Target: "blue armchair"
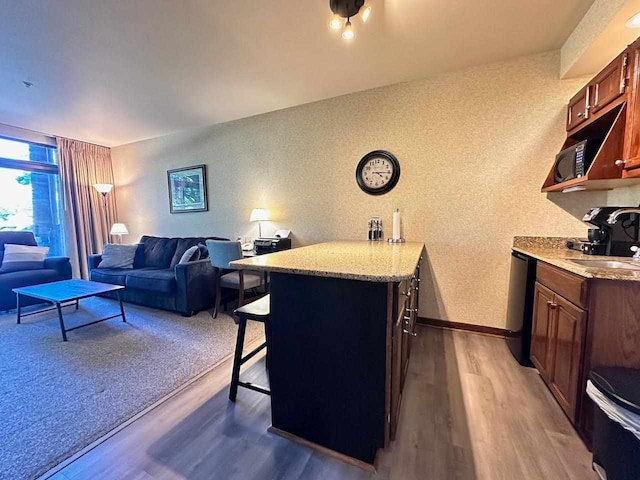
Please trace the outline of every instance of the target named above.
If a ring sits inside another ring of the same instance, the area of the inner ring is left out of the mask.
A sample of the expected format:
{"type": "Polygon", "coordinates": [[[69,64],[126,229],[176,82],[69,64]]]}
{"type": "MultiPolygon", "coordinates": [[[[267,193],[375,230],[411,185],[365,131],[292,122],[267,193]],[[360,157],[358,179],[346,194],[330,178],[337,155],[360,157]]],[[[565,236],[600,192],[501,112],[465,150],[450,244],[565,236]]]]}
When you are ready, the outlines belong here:
{"type": "MultiPolygon", "coordinates": [[[[4,310],[8,310],[16,308],[16,296],[11,289],[27,286],[69,279],[73,277],[69,257],[51,257],[45,259],[44,268],[35,270],[29,270],[0,273],[0,311],[4,310]]],[[[37,245],[33,233],[28,231],[6,231],[0,233],[0,266],[4,255],[4,244],[13,244],[35,246],[37,245]]],[[[29,297],[21,297],[21,304],[22,306],[40,303],[42,301],[29,297]]]]}

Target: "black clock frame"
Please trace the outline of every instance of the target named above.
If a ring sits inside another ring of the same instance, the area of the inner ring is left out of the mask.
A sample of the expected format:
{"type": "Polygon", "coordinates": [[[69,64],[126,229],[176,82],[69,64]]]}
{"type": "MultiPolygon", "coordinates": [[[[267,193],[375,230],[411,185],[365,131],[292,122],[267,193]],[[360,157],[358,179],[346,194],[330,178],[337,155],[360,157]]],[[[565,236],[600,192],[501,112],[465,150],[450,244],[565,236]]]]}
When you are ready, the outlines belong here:
{"type": "Polygon", "coordinates": [[[396,157],[390,152],[382,150],[375,150],[365,155],[360,161],[357,166],[355,174],[358,186],[366,193],[372,195],[382,195],[392,190],[398,182],[400,177],[400,165],[396,157]],[[393,172],[389,183],[380,188],[375,189],[370,187],[365,184],[362,178],[362,174],[365,164],[373,158],[383,158],[389,161],[393,166],[393,172]]]}

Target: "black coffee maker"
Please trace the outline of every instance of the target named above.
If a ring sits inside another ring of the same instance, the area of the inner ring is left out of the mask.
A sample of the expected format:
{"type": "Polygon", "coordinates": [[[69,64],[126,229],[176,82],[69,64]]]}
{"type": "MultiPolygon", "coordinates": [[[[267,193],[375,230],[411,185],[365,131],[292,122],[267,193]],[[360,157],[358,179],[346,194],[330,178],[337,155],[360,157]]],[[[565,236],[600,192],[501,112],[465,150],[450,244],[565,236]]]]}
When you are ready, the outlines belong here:
{"type": "Polygon", "coordinates": [[[634,254],[630,247],[638,244],[638,239],[639,219],[637,214],[631,213],[620,214],[615,224],[610,224],[608,220],[611,214],[622,207],[597,207],[589,210],[584,216],[582,220],[587,223],[595,227],[588,230],[588,241],[581,244],[581,249],[583,253],[591,255],[599,255],[629,257],[634,254]]]}

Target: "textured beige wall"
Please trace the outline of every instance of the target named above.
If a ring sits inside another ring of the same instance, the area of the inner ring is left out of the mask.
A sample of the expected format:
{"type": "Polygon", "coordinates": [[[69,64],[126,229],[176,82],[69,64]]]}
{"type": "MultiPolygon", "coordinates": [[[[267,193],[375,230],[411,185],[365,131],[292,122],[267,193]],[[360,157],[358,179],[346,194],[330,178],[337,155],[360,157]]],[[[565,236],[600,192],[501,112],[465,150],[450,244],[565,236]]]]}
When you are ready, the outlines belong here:
{"type": "Polygon", "coordinates": [[[498,327],[504,327],[512,236],[517,235],[585,236],[587,230],[578,219],[589,207],[607,203],[607,193],[540,194],[539,189],[564,139],[564,104],[586,80],[559,81],[559,51],[474,68],[429,79],[381,88],[201,129],[118,147],[113,150],[119,218],[129,226],[131,242],[144,233],[162,235],[257,235],[257,228],[247,221],[252,207],[267,206],[275,216],[266,233],[279,226],[292,229],[296,246],[334,239],[365,239],[367,219],[372,215],[381,215],[390,234],[391,213],[397,206],[404,215],[404,234],[409,240],[424,241],[428,250],[420,309],[421,316],[498,327]],[[166,169],[201,163],[208,164],[210,212],[169,215],[166,169]],[[403,172],[395,190],[381,197],[368,196],[359,190],[354,179],[355,166],[363,155],[374,149],[388,149],[398,157],[403,172]]]}

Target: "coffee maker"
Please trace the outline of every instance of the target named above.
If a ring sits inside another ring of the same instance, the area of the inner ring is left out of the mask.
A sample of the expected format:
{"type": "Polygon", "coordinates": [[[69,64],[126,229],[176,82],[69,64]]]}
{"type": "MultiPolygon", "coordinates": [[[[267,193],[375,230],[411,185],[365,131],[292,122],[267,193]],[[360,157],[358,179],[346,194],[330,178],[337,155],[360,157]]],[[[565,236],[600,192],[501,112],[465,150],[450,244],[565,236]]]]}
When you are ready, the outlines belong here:
{"type": "Polygon", "coordinates": [[[609,215],[622,207],[596,207],[589,210],[584,216],[582,220],[596,228],[589,228],[588,235],[588,241],[581,244],[581,251],[586,254],[593,255],[599,255],[629,257],[633,255],[630,247],[638,244],[638,234],[639,220],[638,215],[633,213],[620,215],[616,223],[610,224],[608,221],[609,215]]]}

